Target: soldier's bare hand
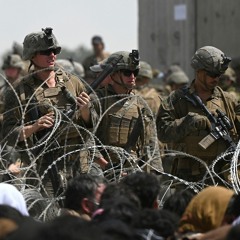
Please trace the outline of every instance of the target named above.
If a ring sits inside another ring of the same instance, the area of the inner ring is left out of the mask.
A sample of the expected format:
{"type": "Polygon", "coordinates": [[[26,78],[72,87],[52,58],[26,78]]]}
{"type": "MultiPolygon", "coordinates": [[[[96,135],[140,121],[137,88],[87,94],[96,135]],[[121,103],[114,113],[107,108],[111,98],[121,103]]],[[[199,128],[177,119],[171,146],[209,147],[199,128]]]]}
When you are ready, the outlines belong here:
{"type": "Polygon", "coordinates": [[[84,92],[83,92],[76,98],[77,100],[77,105],[78,105],[80,110],[84,110],[89,108],[90,100],[90,98],[88,94],[84,92]]]}
{"type": "Polygon", "coordinates": [[[53,127],[54,121],[54,114],[55,113],[51,112],[47,114],[38,119],[34,124],[34,126],[36,129],[36,131],[39,131],[46,128],[50,128],[53,127]]]}

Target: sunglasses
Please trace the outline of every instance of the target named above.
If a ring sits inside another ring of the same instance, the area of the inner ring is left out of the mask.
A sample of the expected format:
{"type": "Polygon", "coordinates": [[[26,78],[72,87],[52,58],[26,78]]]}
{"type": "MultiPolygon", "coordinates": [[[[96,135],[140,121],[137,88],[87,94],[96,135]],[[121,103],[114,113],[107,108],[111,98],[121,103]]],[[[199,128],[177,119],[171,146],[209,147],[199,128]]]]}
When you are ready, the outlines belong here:
{"type": "Polygon", "coordinates": [[[213,78],[217,78],[221,76],[222,74],[217,73],[219,74],[208,72],[206,72],[209,77],[213,78]]]}
{"type": "Polygon", "coordinates": [[[129,70],[121,70],[121,72],[122,72],[124,76],[129,77],[133,74],[135,77],[138,75],[139,70],[138,69],[133,71],[129,70]]]}
{"type": "Polygon", "coordinates": [[[57,48],[55,49],[50,49],[42,51],[37,52],[41,55],[49,56],[50,55],[53,53],[55,55],[59,54],[60,52],[61,51],[57,48]]]}

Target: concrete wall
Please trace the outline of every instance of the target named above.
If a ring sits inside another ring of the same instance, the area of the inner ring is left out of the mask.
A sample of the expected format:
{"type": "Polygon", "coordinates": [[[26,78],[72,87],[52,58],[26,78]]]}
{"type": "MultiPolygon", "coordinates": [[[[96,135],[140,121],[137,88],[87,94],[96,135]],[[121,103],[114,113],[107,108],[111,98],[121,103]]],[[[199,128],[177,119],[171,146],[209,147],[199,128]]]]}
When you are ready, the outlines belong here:
{"type": "Polygon", "coordinates": [[[240,42],[240,31],[238,27],[240,20],[240,14],[237,14],[240,7],[240,1],[234,0],[139,0],[139,48],[142,60],[146,60],[154,67],[163,70],[168,66],[176,62],[193,78],[193,72],[190,66],[190,60],[196,49],[205,45],[212,45],[221,49],[228,55],[232,57],[236,57],[240,56],[240,50],[238,46],[240,42]],[[182,5],[186,5],[186,15],[181,7],[182,5]]]}

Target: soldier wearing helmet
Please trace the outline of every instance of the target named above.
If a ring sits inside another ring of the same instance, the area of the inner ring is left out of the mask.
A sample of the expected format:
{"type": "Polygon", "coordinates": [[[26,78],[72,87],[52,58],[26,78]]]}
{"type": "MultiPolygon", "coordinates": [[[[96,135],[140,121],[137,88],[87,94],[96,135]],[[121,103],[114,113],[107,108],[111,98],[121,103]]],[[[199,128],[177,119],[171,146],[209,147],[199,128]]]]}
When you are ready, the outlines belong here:
{"type": "Polygon", "coordinates": [[[169,85],[171,89],[171,91],[173,91],[179,89],[183,87],[189,83],[189,79],[187,75],[182,71],[176,71],[178,72],[174,72],[169,75],[166,80],[167,85],[169,85]]]}
{"type": "MultiPolygon", "coordinates": [[[[6,109],[3,120],[3,135],[6,139],[7,143],[14,146],[18,145],[20,149],[33,148],[42,143],[41,140],[46,134],[53,131],[55,138],[48,138],[48,145],[58,149],[44,155],[40,164],[38,161],[39,172],[40,176],[47,169],[50,164],[65,152],[65,154],[74,150],[69,145],[73,146],[84,142],[86,136],[79,131],[78,126],[86,126],[89,120],[88,110],[88,105],[90,101],[88,94],[84,92],[85,90],[83,83],[76,77],[55,66],[57,54],[62,50],[56,38],[52,32],[52,28],[46,28],[41,31],[28,34],[24,39],[23,48],[23,59],[31,61],[33,69],[21,82],[16,89],[17,96],[14,91],[8,91],[6,95],[6,109]],[[71,116],[66,114],[72,109],[73,111],[71,116]]],[[[61,163],[58,167],[58,171],[63,170],[63,165],[67,166],[67,172],[63,173],[62,176],[71,175],[74,171],[78,171],[80,164],[83,171],[82,161],[73,168],[73,157],[76,163],[80,157],[68,155],[61,163]]],[[[61,183],[62,178],[58,178],[60,173],[53,169],[55,164],[46,176],[51,171],[56,173],[51,178],[54,194],[56,194],[61,183]]],[[[83,153],[78,151],[78,156],[83,153]]],[[[34,152],[35,157],[38,154],[34,152]]],[[[75,149],[80,147],[72,147],[75,149]]],[[[34,161],[34,158],[29,160],[34,161]]]]}
{"type": "Polygon", "coordinates": [[[6,77],[10,84],[12,84],[18,80],[21,76],[21,71],[25,70],[24,69],[24,64],[20,56],[16,54],[9,54],[11,55],[7,55],[3,62],[2,69],[4,72],[6,77]]]}
{"type": "Polygon", "coordinates": [[[158,93],[155,88],[151,87],[150,84],[150,83],[153,78],[153,72],[151,67],[147,62],[141,61],[140,62],[140,67],[139,72],[136,78],[136,86],[137,94],[143,97],[144,101],[145,100],[152,111],[154,115],[156,115],[161,103],[159,94],[158,93]]]}
{"type": "Polygon", "coordinates": [[[230,93],[239,100],[240,100],[240,97],[239,90],[237,90],[236,85],[237,82],[236,81],[237,77],[235,72],[231,67],[227,67],[229,68],[225,71],[225,73],[221,75],[219,81],[219,85],[223,90],[228,92],[230,93]]]}
{"type": "MultiPolygon", "coordinates": [[[[131,153],[136,157],[140,159],[146,156],[146,149],[150,148],[148,162],[146,165],[148,170],[162,171],[161,158],[160,158],[158,142],[156,136],[153,118],[153,116],[143,99],[135,95],[133,90],[136,85],[136,78],[139,72],[139,56],[137,50],[132,50],[132,52],[120,51],[112,54],[100,64],[94,66],[90,69],[96,72],[102,71],[107,64],[117,57],[122,56],[122,59],[117,64],[112,74],[110,75],[109,84],[103,88],[97,90],[95,94],[91,94],[91,101],[94,107],[91,115],[94,122],[101,121],[95,130],[100,143],[106,146],[110,146],[122,148],[125,148],[137,118],[142,116],[142,119],[144,127],[141,131],[139,127],[139,136],[137,136],[137,141],[133,147],[132,145],[131,153]]],[[[121,159],[119,157],[119,151],[110,147],[107,152],[103,152],[103,157],[101,165],[103,169],[109,166],[110,162],[119,163],[121,159]]]]}
{"type": "Polygon", "coordinates": [[[70,58],[68,59],[58,59],[56,62],[57,65],[61,67],[67,72],[77,76],[79,78],[84,78],[85,74],[84,69],[82,65],[82,64],[79,63],[75,61],[72,61],[74,60],[70,58]]]}
{"type": "MultiPolygon", "coordinates": [[[[238,137],[240,128],[240,107],[236,99],[228,93],[223,91],[218,85],[220,76],[225,72],[231,59],[226,56],[221,50],[211,46],[206,46],[197,50],[192,59],[191,64],[195,72],[195,79],[190,86],[186,86],[171,93],[169,97],[161,105],[157,118],[158,137],[162,141],[173,145],[173,149],[181,151],[199,158],[205,162],[209,167],[215,159],[229,147],[223,139],[219,138],[204,150],[199,144],[205,137],[209,135],[212,128],[212,125],[208,119],[206,114],[198,104],[193,100],[193,95],[199,97],[209,111],[215,115],[217,109],[225,113],[233,125],[233,128],[230,133],[234,141],[238,141],[238,137]]],[[[206,171],[204,165],[189,156],[182,156],[176,158],[173,165],[172,173],[183,179],[190,181],[201,181],[206,171]]],[[[216,172],[220,174],[222,167],[222,161],[214,167],[216,172]]]]}

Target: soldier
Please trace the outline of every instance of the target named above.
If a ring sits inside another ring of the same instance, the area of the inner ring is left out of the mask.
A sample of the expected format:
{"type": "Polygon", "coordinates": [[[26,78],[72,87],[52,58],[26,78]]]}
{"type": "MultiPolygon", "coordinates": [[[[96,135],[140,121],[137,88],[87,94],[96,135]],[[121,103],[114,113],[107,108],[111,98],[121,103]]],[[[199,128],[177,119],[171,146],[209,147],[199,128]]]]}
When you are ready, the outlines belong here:
{"type": "Polygon", "coordinates": [[[171,89],[171,91],[174,91],[183,87],[189,83],[189,79],[187,75],[182,71],[176,71],[178,72],[174,72],[169,75],[166,80],[167,85],[169,85],[171,89]]]}
{"type": "Polygon", "coordinates": [[[139,72],[136,78],[136,84],[137,94],[138,94],[144,98],[144,100],[147,102],[155,117],[157,113],[161,102],[160,97],[158,93],[155,89],[155,88],[149,86],[149,84],[153,77],[153,74],[151,66],[146,62],[142,61],[140,61],[140,67],[139,72]]]}
{"type": "MultiPolygon", "coordinates": [[[[174,150],[185,152],[201,159],[209,166],[217,156],[225,151],[229,147],[223,139],[219,138],[204,150],[199,144],[202,139],[206,137],[210,133],[212,126],[206,115],[207,115],[197,103],[192,96],[198,96],[210,112],[216,115],[216,110],[218,109],[225,113],[232,123],[234,128],[229,132],[233,139],[237,141],[240,128],[240,107],[236,99],[232,97],[229,93],[223,91],[218,85],[220,75],[224,73],[228,66],[230,59],[226,57],[222,51],[214,47],[206,46],[197,50],[192,59],[191,64],[196,73],[195,78],[190,87],[185,87],[172,92],[165,102],[162,103],[157,118],[158,137],[162,142],[174,144],[174,150]]],[[[173,174],[188,181],[200,181],[207,169],[199,162],[189,157],[184,156],[175,160],[173,168],[173,174]]],[[[215,169],[218,173],[221,172],[222,162],[215,169]]]]}
{"type": "MultiPolygon", "coordinates": [[[[5,106],[5,101],[4,96],[6,91],[12,87],[16,87],[16,86],[20,81],[24,74],[24,63],[19,55],[15,54],[10,54],[5,57],[5,58],[3,62],[2,69],[8,82],[7,83],[5,79],[3,79],[4,82],[0,90],[0,129],[1,141],[2,139],[2,132],[3,114],[5,106]]],[[[2,155],[1,153],[2,160],[4,163],[2,164],[7,166],[9,171],[14,175],[17,175],[21,172],[19,171],[20,163],[19,154],[12,148],[10,146],[6,146],[2,143],[2,147],[4,147],[4,151],[2,148],[2,155]]],[[[9,175],[4,175],[3,179],[1,180],[5,181],[9,180],[9,175]]]]}
{"type": "Polygon", "coordinates": [[[85,74],[84,69],[82,65],[82,64],[79,63],[70,58],[71,59],[60,59],[56,60],[56,63],[58,66],[63,68],[63,70],[67,72],[77,76],[79,78],[84,78],[85,74]]]}
{"type": "Polygon", "coordinates": [[[97,64],[105,59],[110,55],[104,51],[105,45],[101,37],[99,36],[94,36],[92,39],[93,55],[92,55],[88,57],[83,61],[83,65],[85,72],[85,78],[88,83],[90,83],[96,78],[96,74],[92,71],[91,72],[90,67],[97,64]]]}
{"type": "MultiPolygon", "coordinates": [[[[96,90],[96,95],[92,94],[90,95],[92,103],[94,107],[91,111],[91,115],[96,127],[96,122],[100,120],[100,122],[96,130],[96,135],[104,146],[111,146],[125,148],[127,144],[138,117],[143,121],[143,129],[139,128],[137,140],[131,148],[129,152],[139,159],[143,159],[149,152],[153,154],[144,159],[152,166],[148,166],[149,171],[150,170],[162,171],[162,167],[158,143],[156,136],[154,123],[152,115],[141,99],[134,94],[133,89],[135,87],[136,77],[139,71],[139,62],[138,51],[133,50],[132,53],[123,51],[112,54],[105,62],[107,64],[111,62],[115,57],[123,56],[111,75],[111,82],[104,88],[96,90]]],[[[119,156],[119,152],[115,152],[113,150],[108,152],[111,159],[115,163],[120,161],[119,156]]],[[[106,168],[110,160],[109,158],[101,163],[102,168],[106,168]]],[[[104,69],[104,65],[99,65],[94,68],[104,69]]],[[[105,159],[107,155],[103,153],[105,159]]]]}
{"type": "Polygon", "coordinates": [[[16,86],[17,82],[16,81],[20,78],[22,77],[21,73],[24,69],[24,64],[20,56],[16,54],[10,54],[5,58],[2,66],[2,70],[3,70],[6,77],[10,84],[15,84],[16,86]]]}
{"type": "MultiPolygon", "coordinates": [[[[11,90],[6,93],[6,110],[4,114],[3,125],[3,135],[7,143],[14,146],[17,144],[20,150],[26,149],[24,163],[31,160],[32,164],[37,160],[38,173],[43,179],[43,185],[48,184],[50,178],[54,193],[56,196],[62,180],[66,174],[73,175],[74,171],[78,171],[80,164],[76,155],[68,155],[69,152],[80,148],[84,143],[85,137],[84,133],[80,130],[79,126],[86,126],[88,122],[88,104],[90,100],[89,96],[84,91],[85,89],[82,82],[78,78],[59,69],[55,68],[56,55],[60,53],[61,48],[52,32],[52,28],[46,28],[41,31],[28,34],[24,39],[23,60],[30,60],[34,70],[27,75],[16,88],[17,97],[11,90]],[[38,145],[43,144],[41,139],[51,134],[53,134],[42,148],[37,149],[38,145]],[[64,154],[66,155],[59,163],[51,166],[51,164],[64,154]],[[77,111],[70,111],[74,114],[66,116],[67,112],[72,109],[75,110],[75,105],[79,106],[77,111]],[[41,161],[37,159],[44,155],[41,161]],[[72,96],[77,100],[75,102],[72,96]],[[50,150],[56,148],[56,151],[50,150]],[[44,148],[47,152],[44,154],[44,148]]],[[[78,153],[83,160],[86,154],[78,151],[78,153]]]]}
{"type": "Polygon", "coordinates": [[[239,92],[236,88],[235,86],[236,84],[236,74],[234,70],[230,67],[228,67],[228,68],[225,72],[225,73],[220,76],[219,85],[223,90],[228,92],[230,93],[239,100],[240,100],[240,96],[239,92]]]}

